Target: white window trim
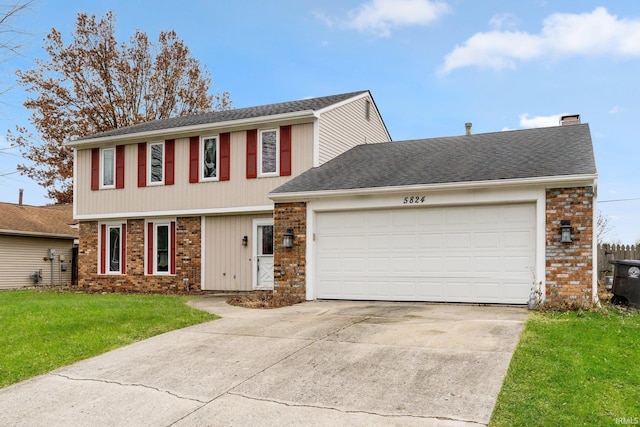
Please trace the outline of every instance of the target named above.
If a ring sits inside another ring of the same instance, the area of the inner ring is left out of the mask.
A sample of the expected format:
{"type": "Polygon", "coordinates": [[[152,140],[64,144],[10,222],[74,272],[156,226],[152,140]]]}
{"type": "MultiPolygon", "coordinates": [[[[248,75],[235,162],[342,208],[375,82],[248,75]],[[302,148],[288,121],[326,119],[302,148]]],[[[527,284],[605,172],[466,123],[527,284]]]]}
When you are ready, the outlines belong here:
{"type": "Polygon", "coordinates": [[[219,181],[220,169],[220,140],[219,135],[210,135],[201,137],[200,142],[200,163],[199,167],[200,171],[200,181],[202,182],[219,181]],[[204,177],[204,144],[205,140],[215,138],[216,142],[216,177],[204,177]]]}
{"type": "Polygon", "coordinates": [[[150,186],[160,185],[164,185],[166,173],[165,168],[165,156],[166,154],[165,149],[165,145],[164,141],[154,141],[148,143],[147,164],[147,185],[150,186]],[[152,181],[152,146],[161,144],[162,150],[162,160],[161,164],[162,170],[162,180],[156,182],[152,181]]]}
{"type": "Polygon", "coordinates": [[[270,177],[279,176],[280,172],[280,145],[279,128],[271,128],[269,129],[263,129],[259,130],[258,134],[258,177],[270,177]],[[262,170],[263,163],[262,160],[262,135],[267,132],[275,132],[276,142],[276,168],[275,172],[263,173],[262,170]]]}
{"type": "Polygon", "coordinates": [[[116,151],[115,147],[109,147],[100,149],[100,189],[111,189],[116,187],[116,151]],[[106,169],[104,162],[104,153],[107,151],[113,151],[113,164],[112,168],[113,184],[109,185],[104,185],[104,178],[106,169]]]}
{"type": "Polygon", "coordinates": [[[171,255],[171,223],[176,222],[176,233],[177,231],[177,222],[175,218],[156,220],[152,219],[145,221],[145,275],[149,276],[148,271],[148,249],[149,242],[148,233],[148,228],[147,224],[150,222],[153,223],[153,271],[152,276],[175,276],[171,272],[173,264],[175,261],[171,255]],[[169,231],[168,252],[169,252],[168,259],[168,271],[158,271],[157,266],[157,241],[158,243],[157,232],[158,226],[167,226],[169,231]]]}
{"type": "MultiPolygon", "coordinates": [[[[102,225],[105,225],[105,236],[99,231],[98,236],[98,248],[102,247],[101,238],[106,239],[105,244],[105,255],[108,259],[105,259],[105,272],[101,274],[100,269],[102,260],[99,258],[98,267],[98,275],[122,275],[123,263],[127,261],[123,259],[123,245],[126,240],[122,233],[122,222],[103,222],[99,223],[98,230],[102,229],[102,225]],[[110,256],[111,252],[110,239],[110,228],[118,228],[120,231],[120,248],[119,252],[120,262],[120,267],[118,271],[110,271],[110,256]]],[[[99,250],[98,257],[101,258],[101,254],[99,250]]]]}

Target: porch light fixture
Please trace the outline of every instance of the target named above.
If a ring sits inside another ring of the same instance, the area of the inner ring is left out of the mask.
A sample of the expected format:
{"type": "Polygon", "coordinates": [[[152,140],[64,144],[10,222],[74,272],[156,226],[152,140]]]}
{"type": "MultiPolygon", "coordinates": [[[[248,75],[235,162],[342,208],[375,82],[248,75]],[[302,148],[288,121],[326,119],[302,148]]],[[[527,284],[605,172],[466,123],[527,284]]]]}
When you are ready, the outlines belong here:
{"type": "Polygon", "coordinates": [[[561,243],[571,243],[572,241],[570,220],[561,220],[561,243]]]}
{"type": "Polygon", "coordinates": [[[283,235],[283,247],[286,248],[292,248],[293,246],[293,240],[294,236],[292,228],[288,228],[286,232],[283,235]]]}
{"type": "Polygon", "coordinates": [[[247,246],[248,244],[248,236],[245,235],[242,239],[242,244],[243,246],[247,246]]]}

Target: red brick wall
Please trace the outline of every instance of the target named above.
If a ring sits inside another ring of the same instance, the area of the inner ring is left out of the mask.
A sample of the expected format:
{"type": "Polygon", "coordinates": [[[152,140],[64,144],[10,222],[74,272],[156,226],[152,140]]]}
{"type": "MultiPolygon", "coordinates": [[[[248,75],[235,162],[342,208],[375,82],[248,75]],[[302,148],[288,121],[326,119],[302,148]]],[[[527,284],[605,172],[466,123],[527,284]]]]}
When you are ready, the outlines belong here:
{"type": "Polygon", "coordinates": [[[572,188],[546,189],[546,299],[552,303],[574,303],[581,304],[590,303],[593,298],[592,288],[593,284],[593,187],[576,187],[572,188]],[[569,220],[572,228],[572,243],[560,243],[561,220],[569,220]]]}
{"type": "Polygon", "coordinates": [[[294,203],[279,203],[275,205],[274,212],[274,297],[278,305],[289,305],[305,301],[306,289],[306,203],[302,202],[294,203]],[[282,246],[284,234],[289,228],[293,229],[294,239],[293,248],[286,248],[282,246]]]}
{"type": "Polygon", "coordinates": [[[191,292],[200,292],[201,264],[201,224],[200,217],[179,217],[176,221],[176,276],[146,276],[144,272],[145,250],[144,239],[145,223],[144,219],[127,219],[126,246],[126,275],[98,275],[98,239],[99,227],[97,221],[80,221],[80,230],[78,260],[79,278],[78,287],[91,291],[122,292],[177,293],[186,293],[184,278],[188,279],[191,292]]]}

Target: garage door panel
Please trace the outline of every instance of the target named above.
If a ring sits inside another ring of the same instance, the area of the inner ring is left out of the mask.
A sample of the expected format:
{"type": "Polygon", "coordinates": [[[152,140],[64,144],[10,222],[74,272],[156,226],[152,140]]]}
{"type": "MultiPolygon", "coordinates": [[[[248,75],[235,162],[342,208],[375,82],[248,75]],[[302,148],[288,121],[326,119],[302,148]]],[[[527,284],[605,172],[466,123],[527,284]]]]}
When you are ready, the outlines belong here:
{"type": "Polygon", "coordinates": [[[374,211],[318,213],[316,220],[316,270],[316,298],[370,299],[379,300],[508,303],[526,304],[530,292],[531,272],[535,263],[535,204],[516,205],[394,209],[374,211]]]}
{"type": "Polygon", "coordinates": [[[445,246],[450,249],[468,249],[471,245],[471,233],[449,233],[446,240],[445,246]]]}
{"type": "Polygon", "coordinates": [[[426,273],[431,272],[431,273],[443,271],[443,261],[442,257],[438,256],[432,256],[430,257],[418,257],[418,272],[422,272],[426,273]]]}
{"type": "Polygon", "coordinates": [[[405,249],[411,250],[415,249],[415,240],[416,236],[413,234],[395,234],[391,236],[390,241],[392,249],[401,250],[405,249]]]}
{"type": "Polygon", "coordinates": [[[416,233],[416,249],[440,249],[444,246],[442,245],[443,237],[442,232],[435,233],[416,233]]]}

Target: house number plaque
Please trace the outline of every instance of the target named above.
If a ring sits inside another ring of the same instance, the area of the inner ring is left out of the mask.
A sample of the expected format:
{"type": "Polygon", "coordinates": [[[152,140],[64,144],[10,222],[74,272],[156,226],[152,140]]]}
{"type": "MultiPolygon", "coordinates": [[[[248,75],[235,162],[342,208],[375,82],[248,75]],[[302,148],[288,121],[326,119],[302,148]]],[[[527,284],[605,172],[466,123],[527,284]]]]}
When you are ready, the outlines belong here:
{"type": "Polygon", "coordinates": [[[425,202],[426,196],[408,196],[403,198],[403,204],[421,204],[425,202]]]}

